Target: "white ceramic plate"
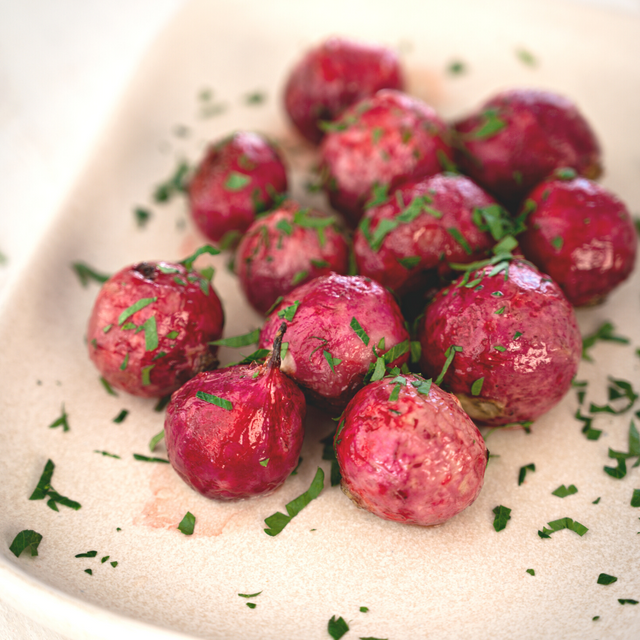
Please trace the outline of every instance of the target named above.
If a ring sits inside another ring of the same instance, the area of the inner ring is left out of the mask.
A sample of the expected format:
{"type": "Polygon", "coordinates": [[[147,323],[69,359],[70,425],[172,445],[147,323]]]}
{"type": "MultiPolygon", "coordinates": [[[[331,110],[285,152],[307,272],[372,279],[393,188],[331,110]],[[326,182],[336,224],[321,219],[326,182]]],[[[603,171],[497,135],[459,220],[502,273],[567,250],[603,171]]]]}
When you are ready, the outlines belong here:
{"type": "MultiPolygon", "coordinates": [[[[287,71],[307,47],[334,32],[398,46],[407,71],[410,91],[431,103],[448,119],[462,114],[499,89],[527,85],[557,90],[573,98],[593,124],[603,142],[607,186],[618,193],[636,214],[640,209],[640,120],[640,22],[627,16],[551,1],[376,2],[327,0],[322,3],[201,2],[189,3],[152,47],[50,233],[0,313],[2,396],[0,599],[54,631],[72,638],[132,638],[189,637],[257,639],[328,638],[327,623],[332,616],[342,616],[351,628],[346,638],[637,638],[640,633],[640,606],[618,604],[618,599],[640,599],[639,510],[629,506],[633,489],[640,485],[638,468],[619,481],[604,473],[608,447],[626,451],[629,414],[596,418],[603,433],[599,441],[587,441],[573,415],[577,405],[574,392],[534,425],[532,432],[491,432],[486,441],[493,454],[481,495],[473,506],[442,527],[423,529],[385,522],[352,506],[337,487],[328,487],[277,538],[264,535],[264,519],[307,488],[321,460],[321,441],[333,424],[312,411],[300,471],[271,497],[231,504],[210,502],[188,489],[167,465],[134,461],[132,453],[147,453],[148,440],[164,426],[151,401],[106,394],[87,356],[83,336],[97,287],[82,288],[68,265],[80,259],[107,273],[142,259],[181,259],[203,241],[187,219],[184,200],[156,206],[150,196],[153,186],[171,174],[180,158],[196,161],[205,143],[238,128],[258,129],[283,142],[292,171],[294,197],[324,207],[322,196],[308,196],[303,186],[315,156],[289,129],[279,99],[287,71]],[[44,501],[28,501],[48,458],[55,462],[54,487],[83,505],[80,510],[50,511],[44,501]],[[21,529],[34,529],[43,535],[38,557],[12,556],[7,547],[21,529]],[[547,522],[567,516],[589,527],[584,537],[562,530],[544,541],[536,534],[547,522]],[[493,530],[493,508],[499,504],[513,509],[506,530],[493,530]],[[197,516],[195,535],[186,537],[175,528],[187,510],[197,516]],[[154,216],[144,229],[137,228],[132,211],[136,205],[150,206],[154,216]],[[71,430],[48,429],[65,404],[71,430]],[[550,493],[562,484],[574,484],[579,492],[562,500],[550,493]],[[202,89],[211,89],[214,115],[203,117],[202,89]],[[518,487],[518,469],[532,462],[537,469],[518,487]],[[449,63],[460,60],[467,72],[456,77],[446,73],[449,63]],[[267,96],[263,104],[247,104],[246,95],[259,90],[267,96]],[[253,610],[237,594],[260,592],[253,610]],[[619,579],[607,587],[596,583],[601,571],[619,579]],[[131,411],[122,425],[111,422],[123,407],[131,411]],[[532,53],[536,64],[525,64],[518,51],[532,53]],[[89,549],[98,551],[97,558],[74,558],[89,549]],[[95,450],[119,454],[121,460],[96,454],[95,450]]],[[[589,381],[587,401],[604,402],[608,373],[638,384],[640,334],[637,272],[604,306],[578,313],[583,333],[610,319],[632,345],[598,344],[593,350],[595,364],[582,363],[578,378],[589,381]]],[[[261,324],[239,295],[235,280],[220,257],[214,282],[227,311],[226,335],[238,335],[261,324]]],[[[223,360],[229,363],[237,354],[225,350],[223,360]]]]}

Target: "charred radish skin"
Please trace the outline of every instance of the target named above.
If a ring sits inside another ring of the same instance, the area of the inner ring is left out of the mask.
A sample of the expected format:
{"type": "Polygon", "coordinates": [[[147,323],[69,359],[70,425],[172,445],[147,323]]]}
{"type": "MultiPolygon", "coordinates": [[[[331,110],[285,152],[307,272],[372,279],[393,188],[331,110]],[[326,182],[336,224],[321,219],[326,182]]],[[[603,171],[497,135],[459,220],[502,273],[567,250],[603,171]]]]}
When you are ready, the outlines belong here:
{"type": "Polygon", "coordinates": [[[335,439],[335,449],[342,476],[342,489],[357,505],[384,519],[409,524],[428,526],[442,524],[473,503],[482,488],[488,453],[481,434],[454,396],[416,375],[399,375],[374,382],[361,389],[347,406],[339,424],[335,439]]]}
{"type": "Polygon", "coordinates": [[[280,153],[272,143],[255,132],[239,131],[225,138],[208,148],[204,156],[198,165],[188,185],[188,197],[192,219],[201,232],[209,239],[226,247],[233,247],[255,219],[256,214],[268,210],[287,189],[286,167],[280,153]]]}
{"type": "Polygon", "coordinates": [[[386,200],[401,183],[436,174],[452,166],[453,153],[449,145],[449,131],[447,126],[431,107],[418,99],[398,91],[385,89],[377,92],[373,97],[364,99],[348,108],[331,126],[320,147],[320,175],[324,189],[332,206],[345,215],[350,225],[355,226],[367,209],[386,200]]]}
{"type": "Polygon", "coordinates": [[[338,218],[313,209],[303,208],[296,202],[289,200],[273,211],[255,221],[241,241],[236,251],[235,266],[241,287],[250,304],[259,312],[265,314],[273,305],[279,297],[287,294],[295,288],[317,277],[333,272],[345,274],[349,267],[349,244],[344,233],[338,225],[338,218]]]}
{"type": "Polygon", "coordinates": [[[580,360],[582,343],[573,308],[557,284],[526,261],[515,259],[494,275],[497,266],[488,266],[460,278],[439,293],[427,307],[419,331],[422,353],[420,363],[422,373],[437,380],[443,370],[442,387],[456,395],[471,418],[481,424],[496,426],[532,422],[555,406],[569,389],[580,360]]]}
{"type": "Polygon", "coordinates": [[[386,367],[400,366],[408,360],[410,347],[408,334],[399,307],[391,294],[379,284],[369,278],[331,274],[315,279],[291,291],[269,315],[261,332],[259,343],[260,348],[271,348],[280,324],[283,320],[287,323],[286,354],[283,358],[282,370],[300,385],[311,402],[331,412],[339,412],[344,408],[353,395],[363,384],[370,367],[376,364],[378,357],[385,357],[386,367]]]}
{"type": "Polygon", "coordinates": [[[457,148],[456,162],[463,171],[513,212],[517,209],[528,192],[560,167],[571,167],[580,175],[594,180],[602,174],[600,145],[589,124],[572,101],[553,92],[530,89],[514,89],[497,94],[470,115],[455,123],[457,148]]]}
{"type": "Polygon", "coordinates": [[[285,87],[284,106],[291,120],[301,134],[312,143],[319,144],[324,134],[321,123],[337,118],[346,107],[385,88],[401,90],[405,87],[398,56],[393,50],[374,44],[360,42],[344,38],[333,37],[309,50],[291,71],[285,87]]]}
{"type": "Polygon", "coordinates": [[[610,191],[588,179],[577,177],[573,171],[565,169],[557,171],[555,176],[543,182],[530,193],[525,204],[531,211],[527,219],[527,229],[519,238],[524,255],[540,269],[550,275],[561,287],[570,303],[576,306],[591,306],[603,302],[612,291],[629,277],[635,265],[637,250],[637,236],[632,219],[624,203],[610,191]]]}
{"type": "Polygon", "coordinates": [[[169,459],[174,469],[187,484],[205,497],[220,500],[234,500],[269,494],[281,486],[297,465],[304,435],[303,423],[306,410],[305,398],[294,382],[280,371],[280,351],[283,329],[276,336],[272,355],[265,364],[240,365],[199,374],[174,393],[167,409],[165,423],[165,437],[169,459]]]}
{"type": "Polygon", "coordinates": [[[144,262],[123,269],[110,278],[99,292],[90,317],[87,334],[89,356],[104,378],[113,387],[141,397],[162,397],[174,391],[199,372],[217,366],[217,347],[207,344],[221,337],[224,324],[224,315],[221,303],[209,280],[201,274],[178,263],[160,262],[144,262]]]}
{"type": "Polygon", "coordinates": [[[499,206],[492,197],[465,176],[438,174],[418,181],[401,184],[385,203],[370,208],[365,214],[354,237],[354,250],[359,273],[372,278],[401,295],[424,289],[430,275],[447,276],[451,273],[448,263],[469,263],[485,257],[494,243],[490,234],[480,230],[474,220],[474,210],[499,206]]]}

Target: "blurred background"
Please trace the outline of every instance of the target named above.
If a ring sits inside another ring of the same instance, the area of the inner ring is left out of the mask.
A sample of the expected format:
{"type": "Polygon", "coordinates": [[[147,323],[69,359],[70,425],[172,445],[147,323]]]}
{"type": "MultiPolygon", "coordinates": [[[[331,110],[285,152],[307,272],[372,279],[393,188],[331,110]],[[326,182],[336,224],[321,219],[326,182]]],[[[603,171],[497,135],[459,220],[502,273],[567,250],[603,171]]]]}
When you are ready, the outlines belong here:
{"type": "MultiPolygon", "coordinates": [[[[118,102],[148,45],[187,0],[116,0],[108,3],[100,0],[22,0],[18,2],[0,0],[0,303],[6,295],[12,280],[27,263],[38,242],[69,192],[80,169],[88,158],[106,120],[118,102]]],[[[640,16],[640,0],[563,0],[579,9],[585,4],[604,6],[610,11],[640,16]]],[[[211,0],[224,18],[225,0],[211,0]]]]}

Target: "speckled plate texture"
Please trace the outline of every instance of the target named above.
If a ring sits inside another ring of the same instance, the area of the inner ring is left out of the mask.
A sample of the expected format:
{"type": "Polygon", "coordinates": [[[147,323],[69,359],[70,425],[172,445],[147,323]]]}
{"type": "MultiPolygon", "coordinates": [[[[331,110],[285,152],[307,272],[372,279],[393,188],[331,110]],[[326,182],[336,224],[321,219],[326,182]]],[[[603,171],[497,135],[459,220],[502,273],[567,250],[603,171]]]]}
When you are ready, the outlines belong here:
{"type": "MultiPolygon", "coordinates": [[[[344,638],[435,639],[590,638],[625,639],[640,638],[640,606],[618,601],[640,600],[640,509],[630,506],[634,488],[640,488],[640,470],[630,458],[624,479],[611,478],[603,468],[616,465],[607,450],[628,451],[629,422],[640,403],[622,415],[597,414],[592,427],[603,431],[598,441],[587,439],[574,415],[579,404],[574,389],[554,410],[537,421],[531,431],[484,431],[491,454],[482,494],[472,506],[441,527],[419,528],[386,522],[353,506],[338,487],[329,486],[275,538],[264,534],[264,519],[306,490],[319,466],[329,471],[320,442],[336,425],[318,412],[310,411],[300,470],[270,497],[231,503],[210,502],[189,489],[166,464],[136,461],[133,453],[149,454],[148,441],[164,424],[152,401],[107,394],[87,356],[84,334],[98,284],[82,287],[69,265],[81,259],[106,274],[143,259],[182,259],[203,242],[188,218],[182,196],[162,205],[152,201],[154,187],[173,174],[178,161],[197,162],[206,143],[239,128],[260,130],[282,143],[290,167],[293,195],[308,204],[327,209],[323,196],[304,189],[316,156],[293,132],[280,104],[287,71],[307,47],[334,32],[386,43],[400,50],[411,93],[428,101],[447,119],[462,116],[498,89],[524,85],[555,90],[575,99],[604,145],[605,185],[620,195],[636,216],[640,213],[640,22],[628,16],[555,1],[450,1],[200,2],[188,3],[151,48],[59,216],[1,310],[0,585],[0,600],[62,638],[324,639],[331,616],[343,617],[350,629],[344,638]],[[56,464],[52,486],[83,506],[77,511],[61,506],[58,513],[30,497],[48,458],[56,464]],[[38,557],[13,557],[8,548],[16,533],[29,528],[43,535],[38,557]],[[589,528],[583,536],[564,529],[543,540],[538,533],[547,523],[567,516],[589,528]],[[495,532],[493,510],[498,504],[512,509],[506,529],[495,532]],[[186,537],[176,527],[188,510],[196,516],[195,534],[186,537]],[[139,228],[132,212],[140,205],[153,211],[147,225],[139,228]],[[49,427],[65,408],[70,431],[49,427]],[[551,494],[562,484],[579,489],[564,499],[551,494]],[[446,70],[452,62],[463,61],[465,72],[454,76],[446,70]],[[536,467],[519,486],[519,468],[532,464],[536,467]],[[260,592],[253,609],[238,595],[260,592]],[[597,584],[601,572],[618,578],[612,585],[597,584]],[[123,408],[130,412],[123,423],[112,422],[123,408]],[[96,558],[74,557],[94,549],[96,558]],[[263,102],[246,99],[258,91],[263,102]]],[[[607,403],[607,375],[640,385],[640,279],[637,272],[602,306],[578,312],[581,333],[588,334],[608,320],[630,344],[597,343],[577,376],[588,383],[584,405],[607,403]]],[[[245,302],[223,256],[215,257],[215,286],[225,304],[227,337],[261,326],[245,302]]],[[[225,349],[222,362],[237,360],[237,351],[225,349]]],[[[163,444],[152,455],[166,457],[163,444]]]]}

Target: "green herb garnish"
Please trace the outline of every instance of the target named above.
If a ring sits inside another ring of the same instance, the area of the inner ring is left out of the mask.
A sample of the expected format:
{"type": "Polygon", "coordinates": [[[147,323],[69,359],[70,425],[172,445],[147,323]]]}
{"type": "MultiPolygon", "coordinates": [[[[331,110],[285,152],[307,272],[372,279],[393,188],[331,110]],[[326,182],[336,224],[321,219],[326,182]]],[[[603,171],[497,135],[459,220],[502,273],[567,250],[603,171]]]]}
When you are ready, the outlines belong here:
{"type": "Polygon", "coordinates": [[[368,335],[354,315],[351,320],[350,326],[366,346],[369,346],[370,339],[368,335]]]}
{"type": "Polygon", "coordinates": [[[535,570],[533,569],[527,569],[526,572],[532,576],[535,576],[535,570]]]}
{"type": "Polygon", "coordinates": [[[614,583],[617,582],[618,578],[607,574],[605,573],[600,573],[597,579],[597,584],[605,585],[609,585],[614,583]]]}
{"type": "Polygon", "coordinates": [[[495,514],[493,525],[494,529],[498,532],[505,529],[507,525],[507,521],[511,519],[510,512],[511,514],[511,509],[500,505],[493,509],[494,516],[495,514]]]}
{"type": "Polygon", "coordinates": [[[231,171],[228,176],[224,184],[224,188],[229,191],[235,192],[240,190],[247,186],[251,181],[251,177],[244,174],[233,171],[231,171]]]}
{"type": "Polygon", "coordinates": [[[125,420],[129,413],[129,411],[123,408],[113,420],[114,423],[119,424],[123,422],[125,420]]]}
{"type": "Polygon", "coordinates": [[[42,539],[42,535],[33,530],[27,530],[29,529],[21,531],[16,535],[9,548],[12,553],[18,558],[24,551],[28,551],[32,557],[38,556],[38,547],[42,539]]]}
{"type": "Polygon", "coordinates": [[[152,453],[153,452],[159,443],[164,439],[165,435],[164,429],[160,431],[160,432],[153,436],[149,442],[149,449],[152,453]]]}
{"type": "Polygon", "coordinates": [[[94,450],[93,452],[101,455],[105,457],[110,457],[116,459],[121,459],[121,456],[111,453],[107,451],[99,450],[94,450]]]}
{"type": "Polygon", "coordinates": [[[551,243],[554,248],[558,251],[562,249],[563,245],[563,238],[560,236],[556,236],[550,240],[551,243]]]}
{"type": "Polygon", "coordinates": [[[582,359],[590,362],[594,362],[587,351],[598,341],[604,341],[615,342],[621,344],[629,344],[629,339],[625,337],[616,335],[614,334],[615,328],[613,324],[607,321],[602,324],[594,333],[583,336],[582,359]]]}
{"type": "Polygon", "coordinates": [[[323,354],[330,367],[333,373],[334,372],[335,374],[335,366],[336,366],[342,362],[342,359],[334,358],[328,351],[324,350],[323,349],[323,354]]]}
{"type": "Polygon", "coordinates": [[[446,359],[442,369],[438,377],[435,381],[436,386],[440,386],[449,367],[453,361],[456,352],[462,352],[464,347],[456,345],[450,345],[445,352],[446,359]]]}
{"type": "Polygon", "coordinates": [[[70,430],[68,423],[68,415],[65,409],[64,402],[61,409],[61,415],[49,425],[49,428],[56,428],[62,426],[63,433],[70,430]]]}
{"type": "Polygon", "coordinates": [[[154,201],[158,203],[164,203],[169,201],[175,195],[186,192],[187,186],[187,175],[190,168],[185,160],[179,162],[173,174],[166,180],[155,188],[153,195],[154,201]]]}
{"type": "Polygon", "coordinates": [[[332,616],[328,623],[328,627],[327,629],[329,634],[334,640],[338,640],[344,636],[349,630],[349,627],[342,617],[338,617],[332,616]]]}
{"type": "Polygon", "coordinates": [[[98,552],[96,550],[93,550],[86,552],[75,555],[75,558],[92,558],[96,557],[98,552]]]}
{"type": "Polygon", "coordinates": [[[481,377],[473,382],[471,386],[471,395],[474,396],[479,396],[481,393],[484,381],[484,377],[481,377]]]}
{"type": "Polygon", "coordinates": [[[133,458],[138,461],[149,462],[165,463],[169,464],[169,460],[163,458],[155,457],[150,457],[140,454],[133,453],[133,458]]]}
{"type": "Polygon", "coordinates": [[[506,127],[507,123],[498,116],[498,109],[487,109],[482,114],[482,120],[478,127],[471,131],[468,136],[473,139],[484,140],[494,136],[506,127]]]}
{"type": "Polygon", "coordinates": [[[447,232],[460,244],[467,255],[472,255],[473,251],[467,241],[457,228],[451,227],[446,229],[447,232]]]}
{"type": "Polygon", "coordinates": [[[234,348],[238,348],[257,343],[261,333],[260,329],[255,329],[255,330],[245,334],[217,340],[209,342],[210,345],[234,348]]]}
{"type": "Polygon", "coordinates": [[[537,531],[540,538],[550,538],[550,534],[564,529],[568,529],[575,532],[580,536],[583,536],[588,530],[588,528],[578,522],[568,517],[566,517],[547,523],[548,528],[544,526],[541,531],[537,531]]]}
{"type": "Polygon", "coordinates": [[[149,220],[152,216],[152,213],[148,209],[140,207],[136,207],[134,210],[134,217],[138,227],[141,228],[145,227],[149,220]]]}
{"type": "Polygon", "coordinates": [[[371,189],[371,196],[364,205],[364,209],[367,210],[379,205],[386,203],[388,199],[389,184],[382,184],[374,183],[371,189]]]}
{"type": "Polygon", "coordinates": [[[518,487],[524,483],[527,471],[535,472],[535,463],[531,463],[520,467],[518,478],[518,487]]]}
{"type": "Polygon", "coordinates": [[[562,498],[578,493],[578,489],[572,484],[567,487],[563,484],[553,491],[552,495],[562,498]]]}
{"type": "Polygon", "coordinates": [[[118,325],[122,325],[126,320],[140,310],[153,303],[157,301],[157,296],[152,298],[142,298],[120,313],[117,321],[118,325]]]}
{"type": "Polygon", "coordinates": [[[280,318],[285,320],[289,322],[293,321],[295,315],[300,304],[300,300],[296,300],[293,304],[278,311],[277,316],[280,318]]]}
{"type": "Polygon", "coordinates": [[[81,507],[80,503],[72,500],[56,492],[53,488],[51,482],[53,473],[55,466],[53,462],[49,459],[46,463],[38,483],[29,500],[41,500],[47,498],[47,506],[55,511],[59,511],[57,504],[64,506],[78,511],[81,507]]]}
{"type": "Polygon", "coordinates": [[[193,535],[194,531],[196,519],[194,515],[191,512],[187,511],[177,528],[185,535],[193,535]]]}
{"type": "Polygon", "coordinates": [[[269,526],[263,530],[267,535],[274,536],[279,534],[299,512],[307,506],[311,501],[319,496],[324,486],[324,472],[319,466],[311,484],[308,490],[290,502],[286,504],[287,515],[277,512],[265,519],[265,523],[269,526]]]}
{"type": "Polygon", "coordinates": [[[80,280],[82,286],[86,287],[92,280],[101,284],[107,281],[111,276],[97,271],[85,263],[77,261],[70,265],[80,280]]]}
{"type": "Polygon", "coordinates": [[[211,394],[199,390],[196,394],[197,398],[206,402],[230,411],[234,408],[231,402],[227,400],[211,394]]]}
{"type": "Polygon", "coordinates": [[[527,65],[532,67],[537,65],[537,61],[535,57],[528,51],[521,48],[516,50],[516,55],[520,61],[527,65]]]}

